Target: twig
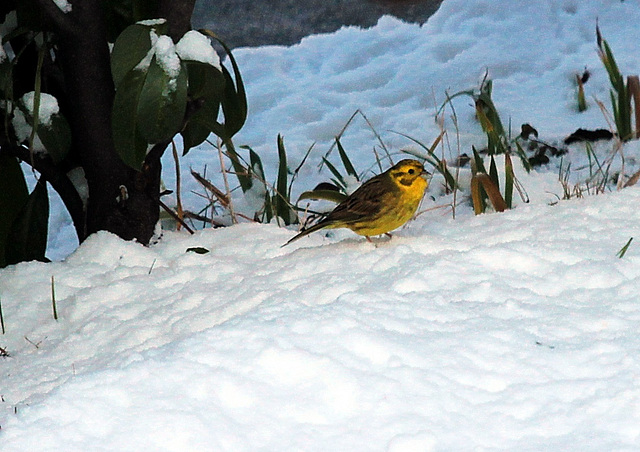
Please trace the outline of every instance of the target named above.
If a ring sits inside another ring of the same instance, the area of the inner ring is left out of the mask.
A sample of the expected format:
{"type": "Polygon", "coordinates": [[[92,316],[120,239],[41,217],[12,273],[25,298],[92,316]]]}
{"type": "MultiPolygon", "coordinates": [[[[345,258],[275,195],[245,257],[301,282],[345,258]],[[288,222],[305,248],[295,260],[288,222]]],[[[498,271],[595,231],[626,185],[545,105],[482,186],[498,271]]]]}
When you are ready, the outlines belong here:
{"type": "Polygon", "coordinates": [[[233,205],[230,194],[230,189],[227,176],[222,153],[221,147],[219,144],[218,148],[218,152],[220,163],[222,173],[228,200],[229,201],[228,206],[232,221],[232,223],[237,224],[238,222],[233,207],[233,205]]]}
{"type": "Polygon", "coordinates": [[[623,188],[631,187],[632,186],[636,184],[640,178],[640,170],[638,170],[630,177],[624,185],[623,188]]]}
{"type": "Polygon", "coordinates": [[[182,219],[184,217],[182,204],[181,199],[181,179],[180,164],[176,146],[174,140],[171,141],[173,157],[175,166],[176,180],[176,213],[178,217],[182,219]]]}
{"type": "Polygon", "coordinates": [[[183,219],[182,219],[169,207],[162,201],[158,200],[159,205],[171,216],[185,228],[189,233],[194,234],[194,232],[183,219]]]}
{"type": "Polygon", "coordinates": [[[186,212],[185,210],[185,218],[201,221],[204,223],[208,223],[215,227],[224,227],[225,225],[221,223],[207,217],[187,210],[186,212]]]}
{"type": "Polygon", "coordinates": [[[37,349],[39,349],[39,345],[43,342],[41,341],[35,343],[32,341],[26,336],[24,336],[24,339],[29,343],[35,347],[37,349]]]}
{"type": "Polygon", "coordinates": [[[205,188],[215,195],[218,200],[223,207],[226,208],[229,206],[230,202],[229,197],[219,189],[216,187],[208,180],[197,172],[191,168],[191,173],[194,178],[205,188]]]}
{"type": "MultiPolygon", "coordinates": [[[[380,135],[376,130],[373,125],[368,119],[364,113],[358,108],[351,116],[346,123],[337,136],[338,139],[343,136],[347,129],[353,121],[357,115],[361,115],[369,127],[372,131],[379,142],[382,148],[385,152],[389,161],[393,161],[391,159],[390,153],[383,141],[380,135]]],[[[324,158],[328,158],[329,155],[332,151],[336,145],[336,141],[334,141],[327,152],[325,153],[324,158]]],[[[322,167],[324,159],[319,166],[321,169],[322,167]]]]}
{"type": "Polygon", "coordinates": [[[154,267],[157,260],[157,259],[154,258],[154,259],[149,269],[148,274],[149,275],[150,275],[154,267]]]}

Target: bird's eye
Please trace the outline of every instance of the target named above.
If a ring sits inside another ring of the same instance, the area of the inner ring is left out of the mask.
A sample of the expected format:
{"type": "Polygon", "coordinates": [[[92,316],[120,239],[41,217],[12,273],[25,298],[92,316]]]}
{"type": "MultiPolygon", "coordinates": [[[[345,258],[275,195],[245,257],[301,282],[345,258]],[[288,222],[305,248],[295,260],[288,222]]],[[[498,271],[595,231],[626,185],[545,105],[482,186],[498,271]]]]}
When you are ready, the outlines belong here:
{"type": "Polygon", "coordinates": [[[415,172],[415,170],[413,169],[409,169],[408,172],[410,174],[414,174],[415,172]]]}

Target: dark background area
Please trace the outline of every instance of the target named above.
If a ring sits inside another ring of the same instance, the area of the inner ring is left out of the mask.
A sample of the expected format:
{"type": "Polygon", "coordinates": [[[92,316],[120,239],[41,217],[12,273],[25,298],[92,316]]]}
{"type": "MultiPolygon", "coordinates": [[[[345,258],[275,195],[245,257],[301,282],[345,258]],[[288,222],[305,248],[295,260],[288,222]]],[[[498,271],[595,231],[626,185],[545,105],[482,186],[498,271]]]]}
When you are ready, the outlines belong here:
{"type": "Polygon", "coordinates": [[[368,27],[375,25],[380,17],[386,14],[393,15],[407,22],[424,23],[438,8],[443,0],[197,0],[192,21],[194,28],[207,28],[215,32],[231,47],[257,46],[274,44],[283,45],[291,45],[299,42],[303,37],[312,34],[333,32],[344,25],[353,25],[368,27]]]}

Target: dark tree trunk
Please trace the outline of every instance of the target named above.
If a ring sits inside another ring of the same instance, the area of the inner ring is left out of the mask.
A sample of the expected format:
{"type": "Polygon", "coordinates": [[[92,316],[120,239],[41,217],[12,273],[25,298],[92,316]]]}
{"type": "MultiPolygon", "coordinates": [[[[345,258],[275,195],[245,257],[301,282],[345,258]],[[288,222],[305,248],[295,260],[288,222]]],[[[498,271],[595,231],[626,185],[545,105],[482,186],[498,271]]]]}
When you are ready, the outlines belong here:
{"type": "Polygon", "coordinates": [[[60,55],[66,84],[68,109],[67,113],[73,135],[72,152],[84,169],[89,188],[89,201],[87,207],[86,235],[101,229],[107,229],[121,236],[117,226],[111,219],[118,194],[118,187],[126,182],[122,176],[128,171],[116,154],[111,133],[110,115],[114,94],[114,88],[110,73],[109,53],[100,12],[100,0],[86,0],[75,3],[70,17],[83,28],[70,33],[62,34],[60,42],[60,55]]]}
{"type": "Polygon", "coordinates": [[[160,0],[158,7],[158,16],[166,19],[169,25],[169,36],[176,42],[188,31],[191,29],[191,19],[195,4],[195,0],[183,0],[179,1],[169,0],[160,0]]]}
{"type": "MultiPolygon", "coordinates": [[[[86,215],[72,212],[74,223],[83,216],[87,219],[81,227],[75,226],[81,242],[90,234],[100,230],[107,230],[127,240],[133,239],[148,245],[159,217],[159,192],[161,176],[161,157],[168,142],[157,146],[149,154],[141,171],[137,172],[124,164],[115,151],[111,126],[111,113],[115,92],[111,75],[109,50],[107,44],[105,23],[101,8],[101,0],[85,0],[74,2],[71,13],[63,14],[51,0],[35,0],[59,37],[60,54],[65,82],[65,112],[71,127],[73,139],[71,153],[73,157],[83,167],[88,184],[89,194],[86,215]]],[[[190,22],[195,0],[160,0],[157,16],[166,18],[169,24],[170,36],[176,41],[190,29],[190,22]]],[[[63,199],[68,209],[78,209],[77,199],[67,200],[63,199]]]]}

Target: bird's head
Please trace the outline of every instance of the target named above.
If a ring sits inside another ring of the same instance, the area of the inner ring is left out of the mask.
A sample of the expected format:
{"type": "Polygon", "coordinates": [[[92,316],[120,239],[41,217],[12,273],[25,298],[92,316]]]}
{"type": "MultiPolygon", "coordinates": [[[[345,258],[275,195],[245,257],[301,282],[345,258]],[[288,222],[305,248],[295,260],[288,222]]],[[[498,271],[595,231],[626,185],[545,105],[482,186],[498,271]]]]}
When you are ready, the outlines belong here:
{"type": "Polygon", "coordinates": [[[417,180],[422,185],[421,179],[426,187],[426,182],[422,176],[428,173],[427,172],[422,163],[416,160],[410,159],[405,159],[396,164],[388,170],[392,179],[401,187],[412,187],[417,180]]]}

